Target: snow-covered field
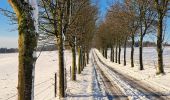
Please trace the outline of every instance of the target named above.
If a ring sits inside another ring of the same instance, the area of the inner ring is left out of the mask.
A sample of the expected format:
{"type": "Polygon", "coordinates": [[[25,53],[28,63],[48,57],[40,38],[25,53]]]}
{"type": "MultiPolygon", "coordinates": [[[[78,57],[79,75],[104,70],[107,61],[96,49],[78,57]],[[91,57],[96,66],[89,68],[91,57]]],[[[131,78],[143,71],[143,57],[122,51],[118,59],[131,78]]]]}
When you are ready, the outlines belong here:
{"type": "MultiPolygon", "coordinates": [[[[37,60],[35,74],[35,100],[56,100],[56,98],[54,98],[54,75],[56,71],[57,73],[58,63],[58,53],[57,51],[54,51],[50,52],[42,52],[42,53],[39,59],[37,60]]],[[[17,94],[18,66],[18,54],[16,53],[12,53],[14,54],[0,54],[0,100],[16,100],[17,98],[17,94]]],[[[93,71],[93,67],[90,64],[86,67],[85,68],[81,75],[77,75],[77,81],[75,82],[71,81],[70,78],[70,68],[72,60],[71,57],[71,52],[69,51],[65,51],[65,63],[67,71],[67,75],[68,87],[67,91],[68,99],[70,100],[74,99],[79,100],[82,98],[88,100],[92,99],[94,94],[93,90],[92,92],[93,82],[93,77],[95,76],[92,76],[93,71]]]]}
{"type": "MultiPolygon", "coordinates": [[[[57,58],[56,52],[43,52],[39,59],[38,60],[36,66],[35,86],[35,99],[38,100],[44,100],[42,99],[47,100],[44,98],[48,98],[49,99],[54,97],[54,92],[53,94],[54,88],[53,84],[54,82],[54,74],[57,70],[57,63],[56,61],[58,57],[57,58]],[[49,93],[50,92],[52,93],[49,93]]],[[[0,100],[7,100],[5,99],[12,100],[16,100],[17,96],[17,89],[18,71],[18,54],[16,53],[12,53],[14,54],[0,54],[0,63],[1,61],[0,68],[0,100]]]]}
{"type": "MultiPolygon", "coordinates": [[[[170,79],[170,48],[165,48],[164,51],[164,59],[165,71],[165,75],[156,75],[156,70],[155,68],[157,64],[157,61],[156,48],[150,47],[148,48],[144,48],[143,57],[144,66],[144,70],[143,71],[139,71],[139,62],[138,58],[139,52],[138,48],[135,48],[135,67],[133,68],[130,67],[130,48],[127,49],[127,66],[123,66],[123,50],[122,48],[121,61],[122,65],[121,63],[120,65],[115,63],[110,62],[110,60],[108,59],[104,59],[97,49],[96,51],[100,57],[104,62],[110,66],[115,67],[113,68],[119,72],[123,73],[125,75],[129,75],[139,80],[141,80],[154,87],[160,91],[164,93],[169,95],[170,93],[170,83],[169,85],[170,79]]],[[[110,56],[110,51],[108,51],[108,56],[110,56]]]]}
{"type": "MultiPolygon", "coordinates": [[[[144,47],[143,50],[143,59],[144,67],[148,65],[156,67],[157,63],[157,54],[156,47],[144,47]]],[[[169,65],[170,68],[170,61],[169,63],[170,59],[170,47],[165,47],[163,53],[164,58],[163,58],[165,67],[166,69],[169,65]]],[[[135,65],[138,66],[139,64],[139,48],[135,48],[134,55],[135,65]]],[[[127,61],[131,62],[130,61],[130,55],[131,49],[129,48],[127,48],[127,61]]],[[[124,53],[123,49],[124,51],[123,47],[121,53],[122,63],[123,61],[123,51],[124,53]]]]}
{"type": "MultiPolygon", "coordinates": [[[[144,47],[143,50],[143,58],[144,68],[146,64],[147,65],[154,66],[154,68],[157,64],[157,54],[156,47],[144,47]]],[[[169,65],[170,68],[170,61],[169,63],[170,59],[170,47],[165,47],[163,50],[163,55],[164,59],[163,57],[165,67],[166,69],[169,65]]],[[[134,57],[135,65],[138,66],[139,66],[139,48],[135,47],[134,52],[134,57]]],[[[127,55],[126,53],[127,59],[127,63],[130,64],[130,60],[131,48],[127,48],[127,55]]],[[[122,47],[121,52],[121,61],[123,64],[123,56],[124,50],[122,47]]],[[[110,50],[108,50],[108,56],[110,59],[110,50]]]]}

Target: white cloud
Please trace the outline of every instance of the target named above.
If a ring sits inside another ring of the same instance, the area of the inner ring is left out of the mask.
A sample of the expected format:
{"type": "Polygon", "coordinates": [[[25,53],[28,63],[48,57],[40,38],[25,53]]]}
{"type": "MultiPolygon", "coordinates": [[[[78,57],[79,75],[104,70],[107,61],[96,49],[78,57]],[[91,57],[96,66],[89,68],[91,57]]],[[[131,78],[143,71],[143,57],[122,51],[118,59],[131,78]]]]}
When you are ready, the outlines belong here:
{"type": "Polygon", "coordinates": [[[18,46],[18,38],[16,37],[0,37],[0,49],[1,47],[10,48],[17,48],[18,46]]]}

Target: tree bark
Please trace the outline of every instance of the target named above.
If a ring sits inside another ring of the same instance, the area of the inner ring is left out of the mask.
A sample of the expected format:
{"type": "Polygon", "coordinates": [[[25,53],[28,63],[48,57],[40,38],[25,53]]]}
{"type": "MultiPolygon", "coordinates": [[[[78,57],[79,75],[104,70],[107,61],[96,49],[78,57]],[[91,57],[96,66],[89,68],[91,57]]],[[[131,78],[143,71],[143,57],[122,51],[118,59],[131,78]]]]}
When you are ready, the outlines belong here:
{"type": "Polygon", "coordinates": [[[116,50],[115,54],[116,52],[115,57],[115,63],[117,63],[117,56],[118,50],[117,52],[118,46],[116,43],[116,50]]]}
{"type": "Polygon", "coordinates": [[[35,54],[36,49],[37,45],[37,36],[36,29],[34,24],[34,20],[32,17],[31,12],[33,11],[28,7],[30,7],[29,3],[28,3],[24,5],[25,2],[17,1],[19,0],[8,0],[9,4],[11,5],[15,12],[18,20],[18,25],[19,37],[18,42],[19,54],[18,58],[19,57],[18,75],[18,88],[17,86],[18,92],[18,100],[32,100],[34,95],[33,93],[34,91],[33,86],[34,88],[34,75],[33,77],[34,72],[36,59],[35,54]]]}
{"type": "Polygon", "coordinates": [[[107,48],[105,48],[105,57],[107,60],[107,48]]]}
{"type": "Polygon", "coordinates": [[[78,63],[78,74],[81,74],[81,69],[82,65],[81,67],[82,63],[82,58],[81,60],[82,56],[81,51],[81,47],[78,47],[78,56],[79,56],[78,60],[79,58],[78,63]]]}
{"type": "Polygon", "coordinates": [[[85,62],[83,61],[85,61],[84,56],[84,50],[82,48],[82,63],[81,67],[82,65],[81,70],[82,72],[85,66],[85,62]]]}
{"type": "Polygon", "coordinates": [[[164,74],[163,61],[163,53],[162,55],[163,51],[162,46],[163,38],[163,34],[162,36],[163,32],[162,34],[163,30],[163,18],[159,12],[158,27],[157,25],[158,30],[157,35],[157,49],[158,63],[157,70],[156,74],[164,74]]]}
{"type": "Polygon", "coordinates": [[[102,52],[104,58],[105,56],[105,51],[103,47],[102,52]]]}
{"type": "Polygon", "coordinates": [[[119,48],[118,57],[118,64],[121,64],[121,60],[120,62],[121,56],[121,44],[119,44],[119,48]]]}
{"type": "Polygon", "coordinates": [[[132,37],[130,38],[132,38],[131,51],[131,67],[134,67],[134,42],[135,42],[134,38],[134,34],[132,32],[132,37]]]}
{"type": "Polygon", "coordinates": [[[113,53],[112,58],[112,62],[114,62],[114,56],[115,56],[114,52],[115,54],[114,50],[115,48],[113,46],[112,53],[113,51],[112,55],[113,53]]]}
{"type": "Polygon", "coordinates": [[[124,43],[124,66],[126,66],[126,46],[127,42],[127,38],[126,36],[124,43]]]}
{"type": "Polygon", "coordinates": [[[87,64],[89,64],[89,51],[87,51],[86,54],[87,64]]]}
{"type": "Polygon", "coordinates": [[[113,61],[113,47],[111,47],[110,59],[110,61],[113,61]]]}
{"type": "Polygon", "coordinates": [[[76,79],[76,56],[75,43],[73,48],[72,46],[72,80],[75,81],[76,79]]]}
{"type": "Polygon", "coordinates": [[[86,52],[84,50],[84,66],[85,68],[87,63],[86,62],[86,52]]]}
{"type": "Polygon", "coordinates": [[[58,45],[59,59],[59,70],[58,74],[59,72],[58,85],[58,94],[59,98],[61,98],[65,97],[65,90],[64,85],[65,87],[64,82],[65,84],[64,79],[64,74],[65,76],[64,71],[64,51],[63,53],[64,49],[64,44],[63,33],[63,29],[62,24],[63,26],[62,21],[62,13],[61,9],[58,9],[58,21],[57,30],[59,34],[58,38],[57,36],[55,36],[59,39],[56,39],[60,41],[58,41],[58,45]]]}
{"type": "Polygon", "coordinates": [[[140,70],[144,70],[143,63],[143,37],[141,32],[139,47],[139,60],[140,66],[140,70]]]}

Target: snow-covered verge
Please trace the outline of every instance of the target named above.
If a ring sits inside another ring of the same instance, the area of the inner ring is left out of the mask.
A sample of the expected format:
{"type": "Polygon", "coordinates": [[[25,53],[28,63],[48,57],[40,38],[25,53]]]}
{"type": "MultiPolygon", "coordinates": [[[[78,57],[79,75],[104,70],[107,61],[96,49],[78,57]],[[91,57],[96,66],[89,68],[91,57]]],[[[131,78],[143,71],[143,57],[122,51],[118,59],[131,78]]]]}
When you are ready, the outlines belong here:
{"type": "MultiPolygon", "coordinates": [[[[145,61],[145,63],[151,63],[149,64],[144,64],[145,70],[141,71],[139,71],[139,67],[137,63],[135,62],[135,67],[133,68],[130,67],[130,63],[129,60],[127,66],[123,66],[123,64],[119,64],[121,65],[111,62],[110,61],[109,59],[105,59],[100,52],[96,49],[95,50],[95,51],[102,61],[109,66],[113,67],[116,71],[120,72],[125,75],[130,75],[128,76],[134,77],[134,78],[146,83],[152,87],[156,89],[162,93],[168,95],[170,94],[170,83],[169,85],[170,79],[170,68],[168,66],[169,63],[166,63],[165,70],[166,75],[158,75],[158,76],[154,73],[156,72],[155,68],[150,61],[155,60],[151,58],[153,58],[153,55],[155,59],[155,52],[152,52],[156,49],[151,48],[147,48],[149,49],[143,52],[147,52],[148,53],[143,55],[145,55],[144,58],[146,57],[148,59],[143,61],[145,61]]],[[[137,55],[138,52],[135,52],[136,56],[135,54],[135,59],[136,61],[137,55]]],[[[164,56],[164,59],[168,59],[167,56],[164,56]]],[[[129,49],[127,55],[130,55],[129,49]]],[[[167,54],[170,54],[170,50],[169,53],[166,51],[167,54]]],[[[127,59],[129,59],[128,57],[127,59]]],[[[166,60],[164,61],[166,62],[166,60]]]]}
{"type": "MultiPolygon", "coordinates": [[[[103,92],[101,91],[97,91],[99,90],[97,84],[94,68],[91,63],[83,70],[82,74],[78,75],[77,73],[77,81],[74,82],[70,80],[70,68],[72,61],[72,55],[71,51],[65,51],[65,64],[67,72],[67,84],[68,82],[66,93],[67,91],[67,100],[81,100],[79,99],[88,100],[99,99],[98,97],[102,98],[99,92],[103,92]]],[[[54,75],[58,70],[58,52],[56,51],[51,51],[46,52],[42,52],[41,56],[38,59],[36,63],[35,76],[35,95],[34,99],[37,100],[54,100],[58,99],[54,97],[54,75]]],[[[0,54],[0,100],[16,100],[17,98],[17,90],[18,70],[18,53],[13,53],[9,54],[0,54]]]]}
{"type": "MultiPolygon", "coordinates": [[[[65,99],[70,100],[107,100],[107,98],[105,94],[105,92],[103,88],[104,87],[99,86],[99,81],[101,81],[97,75],[96,74],[98,73],[96,73],[94,65],[92,63],[92,59],[90,59],[90,63],[86,66],[80,75],[77,75],[77,81],[70,81],[70,78],[68,78],[69,82],[68,80],[67,93],[67,98],[65,99]]],[[[67,73],[70,74],[70,72],[67,73]]]]}
{"type": "MultiPolygon", "coordinates": [[[[96,90],[93,90],[94,87],[96,87],[97,83],[97,82],[94,75],[94,70],[91,64],[90,64],[86,67],[85,68],[81,74],[77,76],[77,81],[73,82],[75,81],[69,81],[68,84],[67,94],[68,98],[66,99],[71,100],[93,100],[98,94],[99,96],[98,91],[98,86],[97,89],[95,88],[96,90]]],[[[97,98],[96,100],[98,100],[97,98]]]]}
{"type": "Polygon", "coordinates": [[[85,98],[90,100],[90,98],[91,100],[93,96],[92,93],[92,75],[93,71],[92,73],[93,70],[91,66],[89,65],[88,65],[81,74],[77,76],[77,81],[68,81],[68,85],[67,94],[68,98],[66,99],[73,100],[85,99],[85,98]]]}

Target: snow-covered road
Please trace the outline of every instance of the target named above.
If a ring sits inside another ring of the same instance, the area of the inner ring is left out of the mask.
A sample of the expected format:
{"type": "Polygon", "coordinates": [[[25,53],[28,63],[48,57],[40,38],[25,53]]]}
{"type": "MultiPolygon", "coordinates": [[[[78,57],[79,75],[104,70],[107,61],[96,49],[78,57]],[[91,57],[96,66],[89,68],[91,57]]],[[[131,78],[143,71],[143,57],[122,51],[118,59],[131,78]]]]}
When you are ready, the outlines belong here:
{"type": "Polygon", "coordinates": [[[114,70],[114,69],[109,66],[105,64],[105,62],[100,59],[95,51],[96,50],[93,50],[95,59],[96,59],[96,61],[100,68],[107,77],[117,85],[125,95],[127,95],[129,99],[136,100],[159,100],[163,99],[162,94],[157,91],[151,87],[146,84],[143,84],[145,83],[138,81],[140,82],[134,81],[132,77],[128,77],[128,75],[119,74],[121,73],[114,70]]]}

